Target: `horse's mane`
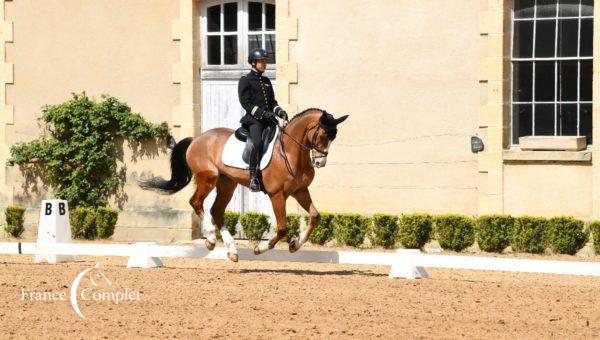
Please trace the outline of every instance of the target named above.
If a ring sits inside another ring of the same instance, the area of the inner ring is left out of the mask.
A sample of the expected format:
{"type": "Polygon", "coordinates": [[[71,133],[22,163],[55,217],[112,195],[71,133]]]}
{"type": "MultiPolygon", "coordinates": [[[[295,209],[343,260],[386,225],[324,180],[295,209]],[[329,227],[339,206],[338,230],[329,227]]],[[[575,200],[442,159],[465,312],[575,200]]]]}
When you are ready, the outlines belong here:
{"type": "Polygon", "coordinates": [[[302,111],[303,112],[298,113],[291,118],[288,122],[288,124],[291,123],[298,118],[299,118],[305,114],[305,113],[309,111],[316,110],[323,112],[324,112],[324,110],[317,108],[309,108],[302,111]]]}

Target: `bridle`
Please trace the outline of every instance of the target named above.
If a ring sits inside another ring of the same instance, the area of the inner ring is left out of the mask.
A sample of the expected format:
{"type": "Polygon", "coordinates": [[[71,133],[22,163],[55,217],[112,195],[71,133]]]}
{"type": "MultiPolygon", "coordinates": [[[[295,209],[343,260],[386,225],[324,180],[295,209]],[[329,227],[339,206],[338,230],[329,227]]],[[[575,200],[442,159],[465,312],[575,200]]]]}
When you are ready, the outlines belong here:
{"type": "Polygon", "coordinates": [[[280,146],[280,151],[285,161],[288,172],[293,176],[295,176],[285,152],[285,147],[282,135],[285,134],[293,141],[297,144],[305,151],[311,151],[311,162],[314,162],[315,159],[324,158],[328,156],[328,151],[322,150],[318,148],[315,144],[318,134],[320,129],[326,130],[322,123],[318,121],[318,123],[307,129],[306,133],[316,128],[316,130],[313,134],[311,138],[308,146],[305,145],[297,140],[285,131],[287,124],[283,127],[277,123],[277,126],[283,134],[279,135],[280,146]],[[315,151],[319,153],[319,155],[315,155],[315,151]]]}

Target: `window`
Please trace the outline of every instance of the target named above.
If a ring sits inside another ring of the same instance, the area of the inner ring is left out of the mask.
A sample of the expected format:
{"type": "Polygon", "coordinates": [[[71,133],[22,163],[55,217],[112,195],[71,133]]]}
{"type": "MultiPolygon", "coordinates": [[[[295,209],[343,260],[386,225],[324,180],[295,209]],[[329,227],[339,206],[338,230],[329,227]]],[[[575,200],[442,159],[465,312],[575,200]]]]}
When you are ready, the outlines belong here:
{"type": "Polygon", "coordinates": [[[586,136],[588,145],[592,143],[592,68],[593,0],[514,0],[512,13],[511,92],[511,139],[513,144],[518,144],[518,137],[534,135],[575,136],[586,136]]]}
{"type": "Polygon", "coordinates": [[[271,3],[242,0],[243,1],[215,2],[210,2],[203,7],[202,23],[203,39],[203,64],[208,67],[245,67],[247,54],[252,48],[259,47],[264,48],[269,54],[271,64],[275,64],[275,5],[271,3]]]}
{"type": "Polygon", "coordinates": [[[258,47],[265,49],[271,58],[271,62],[275,64],[275,7],[274,5],[257,2],[249,2],[248,9],[248,50],[258,47]]]}

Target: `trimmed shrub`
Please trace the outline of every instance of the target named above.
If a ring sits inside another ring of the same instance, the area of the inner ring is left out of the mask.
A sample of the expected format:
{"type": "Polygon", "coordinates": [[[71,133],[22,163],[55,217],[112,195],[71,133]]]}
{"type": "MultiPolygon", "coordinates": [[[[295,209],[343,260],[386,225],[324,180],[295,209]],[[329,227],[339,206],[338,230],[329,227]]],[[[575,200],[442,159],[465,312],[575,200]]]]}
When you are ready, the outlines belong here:
{"type": "Polygon", "coordinates": [[[549,219],[549,235],[548,239],[550,247],[553,252],[557,253],[574,255],[578,251],[585,246],[588,239],[588,233],[584,228],[585,224],[584,221],[572,217],[564,216],[560,216],[549,219]]]}
{"type": "MultiPolygon", "coordinates": [[[[322,245],[330,241],[333,237],[333,231],[332,220],[335,215],[331,213],[326,212],[322,212],[320,215],[320,219],[318,225],[313,229],[311,234],[309,237],[309,242],[316,244],[322,245]]],[[[307,214],[304,218],[306,225],[310,225],[311,217],[307,214]]]]}
{"type": "Polygon", "coordinates": [[[15,237],[20,237],[24,230],[24,219],[25,207],[17,205],[11,205],[6,208],[5,215],[5,221],[6,223],[5,228],[6,232],[15,237]]]}
{"type": "Polygon", "coordinates": [[[252,211],[248,211],[240,217],[240,224],[242,225],[244,233],[248,239],[254,241],[261,240],[264,233],[268,231],[270,227],[269,218],[266,214],[259,212],[252,211]]]}
{"type": "Polygon", "coordinates": [[[435,217],[435,231],[436,237],[441,247],[446,250],[461,251],[470,246],[474,243],[475,235],[474,236],[475,223],[473,218],[464,215],[454,214],[443,214],[435,217]]]}
{"type": "Polygon", "coordinates": [[[336,240],[342,244],[354,247],[362,246],[365,235],[369,228],[370,219],[364,215],[347,213],[345,214],[336,214],[332,221],[333,233],[336,240]]]}
{"type": "Polygon", "coordinates": [[[372,244],[378,246],[382,246],[385,248],[389,248],[393,247],[396,242],[397,237],[398,223],[398,217],[394,215],[379,213],[372,216],[372,223],[369,234],[370,239],[372,244]]]}
{"type": "Polygon", "coordinates": [[[96,212],[93,208],[85,207],[78,207],[70,212],[70,218],[72,234],[73,238],[77,238],[94,239],[96,235],[96,212]]]}
{"type": "Polygon", "coordinates": [[[290,214],[286,216],[287,226],[288,230],[287,233],[283,239],[284,240],[289,243],[293,238],[298,236],[300,233],[300,218],[301,216],[297,214],[290,214]]]}
{"type": "Polygon", "coordinates": [[[589,223],[588,228],[592,235],[593,245],[594,250],[596,254],[600,254],[600,221],[593,221],[589,223]]]}
{"type": "Polygon", "coordinates": [[[96,210],[96,219],[95,223],[96,227],[96,235],[101,238],[108,238],[114,234],[115,227],[118,219],[118,211],[114,209],[106,207],[101,207],[96,210]]]}
{"type": "Polygon", "coordinates": [[[511,237],[511,245],[514,250],[531,253],[543,253],[547,246],[547,237],[549,226],[548,219],[542,217],[522,216],[516,218],[511,237]]]}
{"type": "MultiPolygon", "coordinates": [[[[224,225],[232,236],[235,236],[237,233],[237,227],[236,229],[237,224],[240,219],[240,213],[235,211],[225,211],[224,214],[224,225]]],[[[222,238],[221,233],[219,229],[216,229],[216,235],[217,239],[221,240],[222,238]]],[[[211,223],[216,226],[216,223],[215,223],[213,218],[211,218],[211,223]]]]}
{"type": "Polygon", "coordinates": [[[412,214],[403,214],[399,219],[398,236],[397,234],[398,240],[403,247],[411,249],[416,248],[422,249],[423,247],[431,238],[433,223],[433,218],[430,214],[424,213],[414,213],[412,214]]]}
{"type": "Polygon", "coordinates": [[[515,222],[513,217],[509,215],[499,215],[493,214],[491,215],[482,215],[477,220],[477,225],[476,236],[477,242],[481,250],[488,252],[502,252],[510,243],[511,232],[515,222]]]}

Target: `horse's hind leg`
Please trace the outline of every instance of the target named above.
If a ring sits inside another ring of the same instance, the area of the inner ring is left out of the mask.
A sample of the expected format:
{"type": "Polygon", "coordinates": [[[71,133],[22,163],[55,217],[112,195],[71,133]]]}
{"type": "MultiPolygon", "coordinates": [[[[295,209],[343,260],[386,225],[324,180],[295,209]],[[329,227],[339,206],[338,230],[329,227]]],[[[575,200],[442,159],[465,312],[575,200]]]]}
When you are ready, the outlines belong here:
{"type": "MultiPolygon", "coordinates": [[[[218,178],[218,170],[197,172],[194,176],[196,184],[196,190],[189,202],[201,222],[203,220],[204,214],[203,204],[205,199],[214,188],[218,178]]],[[[208,249],[210,250],[214,249],[216,242],[215,228],[211,223],[208,227],[203,225],[204,232],[206,239],[205,243],[208,249]]]]}
{"type": "Polygon", "coordinates": [[[225,175],[221,175],[218,180],[216,185],[217,187],[217,194],[213,205],[210,210],[211,215],[215,222],[216,226],[220,231],[227,250],[229,259],[235,262],[238,262],[238,255],[234,240],[232,236],[224,224],[224,213],[227,206],[233,195],[237,185],[234,181],[225,175]]]}

